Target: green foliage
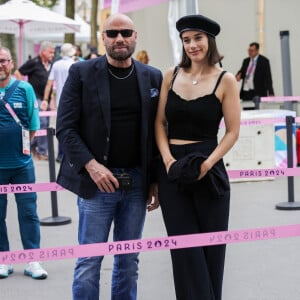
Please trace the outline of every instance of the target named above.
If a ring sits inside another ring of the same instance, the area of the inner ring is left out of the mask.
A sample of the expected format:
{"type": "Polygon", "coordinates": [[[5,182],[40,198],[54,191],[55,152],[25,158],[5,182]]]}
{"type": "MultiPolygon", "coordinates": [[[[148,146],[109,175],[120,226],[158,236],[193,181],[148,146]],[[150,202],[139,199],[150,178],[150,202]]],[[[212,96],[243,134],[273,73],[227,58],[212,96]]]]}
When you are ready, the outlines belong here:
{"type": "Polygon", "coordinates": [[[50,8],[54,7],[58,2],[58,0],[32,0],[34,3],[40,6],[50,8]]]}

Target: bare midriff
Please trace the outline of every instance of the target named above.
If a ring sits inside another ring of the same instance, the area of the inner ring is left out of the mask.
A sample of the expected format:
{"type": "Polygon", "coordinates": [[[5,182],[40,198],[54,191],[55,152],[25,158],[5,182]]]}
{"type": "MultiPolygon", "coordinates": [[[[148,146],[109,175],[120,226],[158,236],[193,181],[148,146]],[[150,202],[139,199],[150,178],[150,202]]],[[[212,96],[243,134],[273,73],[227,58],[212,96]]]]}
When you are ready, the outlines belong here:
{"type": "Polygon", "coordinates": [[[190,140],[174,139],[169,139],[169,144],[180,145],[189,144],[203,142],[201,141],[194,141],[190,140]]]}

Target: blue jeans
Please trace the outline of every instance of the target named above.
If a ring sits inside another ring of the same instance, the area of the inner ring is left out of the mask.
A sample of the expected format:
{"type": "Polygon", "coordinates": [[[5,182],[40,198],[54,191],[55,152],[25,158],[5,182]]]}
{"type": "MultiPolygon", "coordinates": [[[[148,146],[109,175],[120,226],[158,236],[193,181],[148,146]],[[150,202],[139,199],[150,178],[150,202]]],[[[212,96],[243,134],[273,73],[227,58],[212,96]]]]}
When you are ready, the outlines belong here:
{"type": "MultiPolygon", "coordinates": [[[[37,152],[38,154],[47,155],[48,151],[48,144],[47,135],[43,136],[40,136],[34,137],[31,143],[31,148],[37,152]]],[[[40,117],[40,129],[47,129],[49,126],[49,117],[40,117]]],[[[42,101],[40,99],[36,99],[38,100],[39,107],[40,106],[42,101]]]]}
{"type": "MultiPolygon", "coordinates": [[[[133,188],[129,191],[117,190],[113,193],[103,193],[99,191],[90,199],[86,199],[78,198],[79,220],[79,231],[78,236],[80,244],[100,243],[107,242],[112,222],[114,223],[113,236],[113,241],[121,241],[141,238],[144,225],[146,210],[146,200],[143,192],[142,179],[141,173],[139,169],[112,169],[112,173],[121,173],[123,170],[131,175],[133,179],[133,188]]],[[[115,255],[112,275],[111,300],[135,300],[137,295],[138,263],[138,253],[122,255],[115,255]]],[[[78,259],[75,268],[73,286],[73,300],[94,300],[99,299],[100,279],[100,270],[103,256],[98,257],[86,257],[78,259]]]]}
{"type": "MultiPolygon", "coordinates": [[[[15,196],[17,206],[19,226],[20,233],[23,246],[24,249],[33,249],[40,248],[40,225],[37,213],[37,202],[36,204],[37,197],[35,192],[30,193],[16,193],[15,196]]],[[[34,183],[35,179],[34,166],[32,160],[31,162],[22,168],[10,169],[0,169],[0,184],[11,184],[34,183]]],[[[0,194],[0,251],[9,251],[9,245],[6,222],[7,204],[7,194],[0,194]]]]}

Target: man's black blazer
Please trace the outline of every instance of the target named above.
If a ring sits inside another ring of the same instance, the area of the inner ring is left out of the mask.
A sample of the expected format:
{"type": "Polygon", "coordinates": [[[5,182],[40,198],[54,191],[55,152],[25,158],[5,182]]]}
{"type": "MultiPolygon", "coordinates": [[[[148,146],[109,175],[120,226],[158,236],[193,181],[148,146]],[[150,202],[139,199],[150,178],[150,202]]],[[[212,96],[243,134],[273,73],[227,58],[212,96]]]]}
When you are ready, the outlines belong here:
{"type": "MultiPolygon", "coordinates": [[[[269,60],[264,56],[263,55],[259,55],[258,57],[254,74],[254,88],[255,96],[259,96],[262,97],[271,95],[275,95],[274,94],[271,71],[269,60]]],[[[242,82],[240,94],[241,99],[243,99],[243,86],[244,86],[247,69],[250,61],[250,57],[249,57],[245,59],[244,58],[242,66],[238,73],[241,73],[242,82]]]]}
{"type": "MultiPolygon", "coordinates": [[[[110,94],[108,68],[108,63],[105,55],[98,58],[82,62],[77,62],[70,67],[69,74],[64,86],[60,100],[57,116],[56,133],[58,140],[62,147],[64,155],[60,168],[57,180],[58,183],[65,188],[84,198],[88,198],[92,197],[97,189],[96,185],[92,180],[85,168],[85,164],[89,161],[94,158],[103,165],[107,165],[109,145],[111,116],[110,109],[110,94]]],[[[162,78],[162,73],[157,69],[133,60],[137,76],[139,90],[142,104],[141,129],[141,167],[143,172],[145,185],[145,193],[147,193],[150,181],[150,169],[154,156],[159,154],[155,145],[154,128],[154,124],[162,78]]]]}

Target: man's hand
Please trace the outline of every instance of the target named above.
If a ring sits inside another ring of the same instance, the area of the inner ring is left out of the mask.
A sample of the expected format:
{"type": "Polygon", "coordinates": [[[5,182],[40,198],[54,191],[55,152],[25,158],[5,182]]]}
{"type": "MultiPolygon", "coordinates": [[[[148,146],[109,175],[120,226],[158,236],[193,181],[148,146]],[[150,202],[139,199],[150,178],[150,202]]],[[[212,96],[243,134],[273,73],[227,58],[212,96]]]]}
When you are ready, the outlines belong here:
{"type": "Polygon", "coordinates": [[[92,179],[96,184],[101,192],[106,192],[110,193],[115,192],[116,189],[119,188],[119,184],[118,180],[114,177],[110,170],[108,169],[103,165],[99,163],[94,159],[90,160],[85,166],[85,167],[92,179]]]}
{"type": "Polygon", "coordinates": [[[236,74],[236,80],[239,81],[241,80],[241,72],[240,72],[236,74]]]}
{"type": "Polygon", "coordinates": [[[48,101],[47,100],[43,100],[40,105],[40,110],[42,111],[46,111],[48,107],[48,101]]]}

